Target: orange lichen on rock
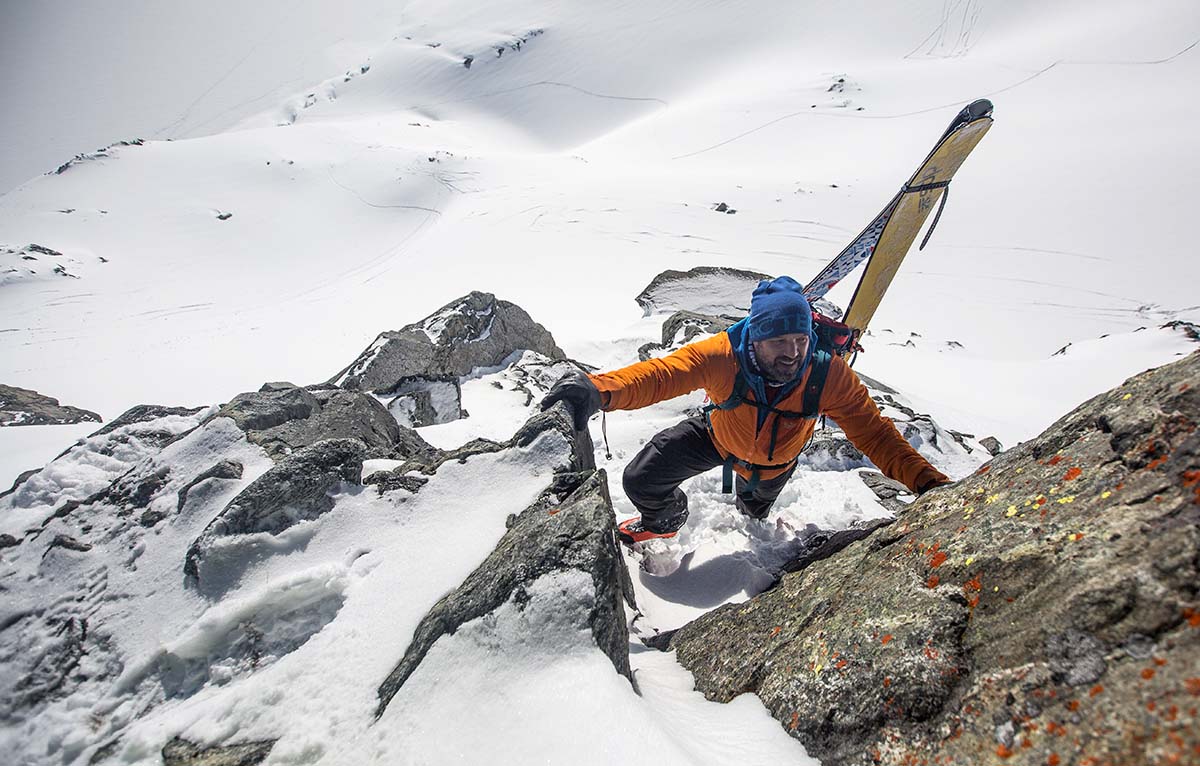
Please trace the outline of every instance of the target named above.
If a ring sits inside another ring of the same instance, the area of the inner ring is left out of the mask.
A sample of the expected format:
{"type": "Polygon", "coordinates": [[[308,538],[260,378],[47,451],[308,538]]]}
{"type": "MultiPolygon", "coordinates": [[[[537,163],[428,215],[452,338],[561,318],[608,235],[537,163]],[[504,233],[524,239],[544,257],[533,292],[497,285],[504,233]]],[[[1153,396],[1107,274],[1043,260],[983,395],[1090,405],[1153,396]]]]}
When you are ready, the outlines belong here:
{"type": "Polygon", "coordinates": [[[1196,677],[1192,678],[1185,679],[1185,685],[1189,693],[1193,696],[1200,696],[1200,677],[1196,677]]]}
{"type": "Polygon", "coordinates": [[[1200,627],[1200,613],[1190,608],[1184,608],[1182,615],[1191,627],[1200,627]]]}
{"type": "Polygon", "coordinates": [[[940,580],[937,574],[930,576],[926,582],[926,587],[932,589],[938,587],[940,580]]]}
{"type": "Polygon", "coordinates": [[[893,634],[885,634],[880,639],[882,645],[887,645],[893,638],[893,634]]]}
{"type": "Polygon", "coordinates": [[[1013,752],[1007,747],[1003,744],[999,744],[996,749],[996,755],[1001,758],[1007,759],[1013,755],[1013,752]]]}
{"type": "Polygon", "coordinates": [[[1104,691],[1103,685],[1098,684],[1089,689],[1089,696],[1094,697],[1100,694],[1104,691]]]}
{"type": "Polygon", "coordinates": [[[1047,461],[1046,465],[1054,466],[1058,465],[1062,460],[1062,455],[1057,455],[1047,461]]]}
{"type": "Polygon", "coordinates": [[[1082,475],[1083,472],[1081,468],[1077,467],[1071,467],[1064,475],[1062,481],[1072,481],[1082,475]]]}
{"type": "Polygon", "coordinates": [[[1051,753],[1048,757],[1046,762],[1047,766],[1058,766],[1061,762],[1060,757],[1055,753],[1051,753]]]}
{"type": "Polygon", "coordinates": [[[1154,668],[1144,668],[1140,674],[1143,680],[1149,680],[1153,678],[1156,672],[1154,668]]]}

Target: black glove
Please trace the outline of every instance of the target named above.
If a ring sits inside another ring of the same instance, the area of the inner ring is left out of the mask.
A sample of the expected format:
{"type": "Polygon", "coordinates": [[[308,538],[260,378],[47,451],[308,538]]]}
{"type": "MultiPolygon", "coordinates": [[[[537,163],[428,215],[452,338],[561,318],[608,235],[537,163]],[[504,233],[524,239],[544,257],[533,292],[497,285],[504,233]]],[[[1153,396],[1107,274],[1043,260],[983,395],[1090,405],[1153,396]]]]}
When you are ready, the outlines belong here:
{"type": "Polygon", "coordinates": [[[917,497],[921,496],[931,491],[939,488],[951,486],[955,483],[950,480],[942,480],[932,479],[917,489],[917,497]]]}
{"type": "Polygon", "coordinates": [[[556,402],[563,401],[567,403],[574,416],[574,426],[576,430],[586,430],[588,419],[601,408],[601,396],[599,391],[586,374],[581,371],[573,371],[560,378],[551,388],[540,404],[542,410],[547,409],[556,402]]]}

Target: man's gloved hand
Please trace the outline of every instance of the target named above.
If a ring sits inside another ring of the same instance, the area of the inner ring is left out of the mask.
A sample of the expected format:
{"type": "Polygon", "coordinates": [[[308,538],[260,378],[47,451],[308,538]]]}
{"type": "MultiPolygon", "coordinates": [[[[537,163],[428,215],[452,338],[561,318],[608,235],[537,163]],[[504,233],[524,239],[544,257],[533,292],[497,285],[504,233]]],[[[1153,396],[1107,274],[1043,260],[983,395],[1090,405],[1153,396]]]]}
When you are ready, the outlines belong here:
{"type": "Polygon", "coordinates": [[[576,430],[586,430],[588,419],[601,408],[601,396],[599,391],[586,374],[581,371],[573,371],[560,378],[551,388],[540,404],[542,410],[547,409],[556,402],[563,401],[570,405],[574,418],[574,426],[576,430]]]}
{"type": "Polygon", "coordinates": [[[928,482],[917,489],[917,496],[919,497],[924,495],[933,490],[951,486],[956,483],[951,480],[939,480],[935,479],[928,482]]]}

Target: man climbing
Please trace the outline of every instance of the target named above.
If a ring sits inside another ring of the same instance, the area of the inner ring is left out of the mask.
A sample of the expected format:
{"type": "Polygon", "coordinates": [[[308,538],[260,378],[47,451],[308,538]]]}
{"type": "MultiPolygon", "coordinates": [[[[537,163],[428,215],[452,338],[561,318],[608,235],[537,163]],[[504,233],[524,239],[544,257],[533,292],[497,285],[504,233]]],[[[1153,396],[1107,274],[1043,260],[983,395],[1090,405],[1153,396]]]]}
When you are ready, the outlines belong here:
{"type": "Polygon", "coordinates": [[[579,430],[597,410],[637,409],[703,388],[711,402],[702,416],[691,417],[653,437],[624,470],[624,491],[642,516],[620,523],[618,532],[629,543],[674,536],[687,520],[687,496],[678,488],[685,480],[718,466],[725,466],[725,492],[729,492],[736,472],[736,508],[749,517],[763,520],[797,466],[797,457],[810,440],[818,414],[831,416],[854,445],[888,476],[919,494],[950,481],[912,448],[874,403],[866,388],[842,358],[819,348],[810,308],[799,283],[785,276],[760,282],[752,296],[749,316],[717,335],[686,346],[668,355],[595,376],[572,372],[558,381],[541,403],[543,409],[562,399],[572,405],[579,430]]]}

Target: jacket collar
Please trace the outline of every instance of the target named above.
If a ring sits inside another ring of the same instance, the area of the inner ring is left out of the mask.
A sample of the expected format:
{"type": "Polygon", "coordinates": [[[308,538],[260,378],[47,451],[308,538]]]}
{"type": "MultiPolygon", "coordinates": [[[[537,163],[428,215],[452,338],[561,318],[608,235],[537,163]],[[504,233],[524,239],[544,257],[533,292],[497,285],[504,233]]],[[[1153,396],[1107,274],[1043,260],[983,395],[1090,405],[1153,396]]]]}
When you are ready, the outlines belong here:
{"type": "MultiPolygon", "coordinates": [[[[753,358],[751,342],[749,341],[748,320],[744,318],[728,328],[727,332],[739,368],[746,379],[748,389],[753,392],[755,401],[767,403],[766,382],[753,358]]],[[[800,383],[807,370],[815,349],[816,339],[811,334],[808,352],[799,368],[795,378],[782,386],[775,397],[776,402],[785,399],[800,383]]],[[[767,417],[767,410],[758,408],[758,424],[760,428],[767,417]]]]}

